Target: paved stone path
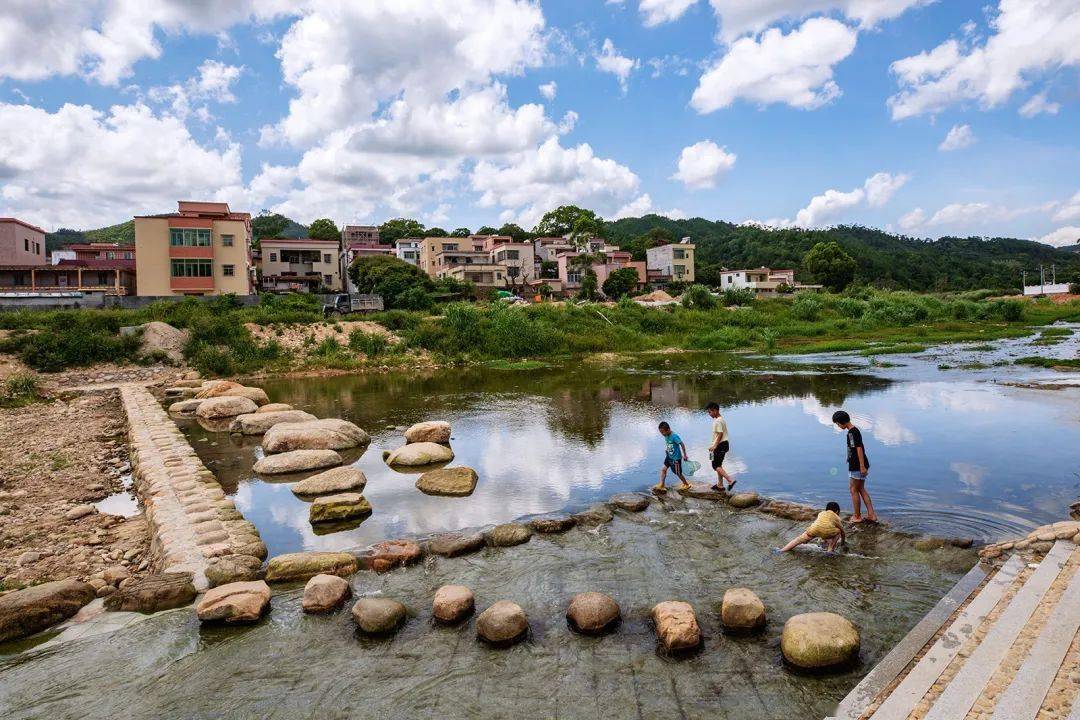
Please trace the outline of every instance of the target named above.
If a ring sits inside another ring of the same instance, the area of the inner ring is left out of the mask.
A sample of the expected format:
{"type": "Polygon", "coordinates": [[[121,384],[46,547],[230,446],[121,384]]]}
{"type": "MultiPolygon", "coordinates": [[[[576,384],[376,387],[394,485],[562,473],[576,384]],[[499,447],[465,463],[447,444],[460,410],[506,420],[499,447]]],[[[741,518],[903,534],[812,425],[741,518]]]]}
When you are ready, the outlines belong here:
{"type": "Polygon", "coordinates": [[[122,402],[128,417],[130,448],[135,485],[145,506],[156,570],[164,572],[192,572],[197,589],[204,590],[209,586],[204,573],[211,558],[229,555],[249,555],[265,559],[266,549],[254,525],[247,521],[227,497],[211,471],[205,467],[179,429],[151,393],[144,387],[132,384],[120,387],[122,402]]]}
{"type": "MultiPolygon", "coordinates": [[[[891,654],[837,707],[836,720],[1080,720],[1080,668],[1076,660],[1076,648],[1080,642],[1080,551],[1075,541],[1058,540],[1038,565],[1027,565],[1017,554],[1010,558],[955,616],[935,641],[916,662],[920,643],[903,641],[897,646],[909,654],[907,664],[891,654]]],[[[963,579],[947,598],[972,595],[963,579]]],[[[911,634],[925,637],[926,629],[921,622],[911,634]]]]}

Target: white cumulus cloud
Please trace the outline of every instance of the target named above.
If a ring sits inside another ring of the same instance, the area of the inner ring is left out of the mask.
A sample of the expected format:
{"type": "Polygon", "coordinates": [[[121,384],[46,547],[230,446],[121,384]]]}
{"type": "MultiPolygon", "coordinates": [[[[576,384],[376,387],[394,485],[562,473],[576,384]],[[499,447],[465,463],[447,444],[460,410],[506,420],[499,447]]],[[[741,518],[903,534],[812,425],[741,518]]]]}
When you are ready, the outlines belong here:
{"type": "Polygon", "coordinates": [[[555,99],[557,92],[557,84],[555,81],[551,81],[537,86],[540,93],[546,100],[551,101],[555,99]]]}
{"type": "Polygon", "coordinates": [[[599,71],[614,75],[617,79],[623,93],[627,92],[629,78],[632,72],[640,67],[640,60],[622,55],[610,39],[606,37],[600,50],[594,57],[599,71]]]}
{"type": "Polygon", "coordinates": [[[642,22],[647,27],[652,27],[676,20],[682,16],[692,5],[696,4],[699,0],[639,0],[639,11],[642,16],[642,22]]]}
{"type": "Polygon", "coordinates": [[[833,78],[833,66],[851,54],[855,47],[857,31],[841,22],[828,18],[812,18],[785,35],[778,27],[765,31],[759,38],[747,37],[735,41],[718,61],[702,75],[691,100],[691,107],[703,114],[727,107],[740,99],[763,105],[782,103],[801,109],[814,109],[830,102],[842,93],[833,78]]]}
{"type": "Polygon", "coordinates": [[[737,158],[736,154],[728,152],[725,148],[717,145],[710,140],[704,140],[683,148],[678,159],[678,170],[671,178],[681,182],[689,189],[702,189],[715,187],[717,181],[733,168],[737,158]]]}
{"type": "Polygon", "coordinates": [[[975,143],[976,139],[970,125],[964,124],[957,124],[950,129],[937,148],[942,151],[954,151],[963,149],[969,147],[975,143]]]}
{"type": "Polygon", "coordinates": [[[898,189],[908,182],[910,175],[879,172],[865,180],[862,187],[858,187],[848,191],[830,189],[812,198],[806,206],[797,212],[794,220],[779,218],[762,221],[748,221],[749,223],[773,227],[789,227],[812,228],[826,227],[852,209],[862,206],[881,207],[889,201],[898,189]]]}
{"type": "Polygon", "coordinates": [[[1060,110],[1060,104],[1049,100],[1045,92],[1033,96],[1018,109],[1019,114],[1026,118],[1030,118],[1040,114],[1057,115],[1060,110]]]}
{"type": "Polygon", "coordinates": [[[723,38],[729,41],[747,33],[756,33],[783,19],[800,19],[818,13],[839,12],[864,28],[871,28],[883,21],[897,17],[911,8],[928,4],[934,0],[709,0],[720,22],[720,31],[723,38]]]}
{"type": "Polygon", "coordinates": [[[1080,244],[1080,227],[1074,226],[1066,226],[1053,231],[1041,237],[1037,238],[1038,242],[1058,247],[1080,244]]]}

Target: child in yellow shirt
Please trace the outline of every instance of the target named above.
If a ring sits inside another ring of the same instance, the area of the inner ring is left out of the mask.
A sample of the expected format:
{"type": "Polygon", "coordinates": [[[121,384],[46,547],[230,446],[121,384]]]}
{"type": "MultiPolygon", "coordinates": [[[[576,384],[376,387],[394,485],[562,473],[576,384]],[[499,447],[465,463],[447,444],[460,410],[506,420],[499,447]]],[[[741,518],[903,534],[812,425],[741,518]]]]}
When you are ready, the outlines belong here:
{"type": "Polygon", "coordinates": [[[824,511],[820,512],[812,524],[800,535],[789,542],[780,552],[787,552],[802,544],[807,543],[815,539],[820,539],[825,550],[832,552],[841,544],[846,544],[846,538],[841,519],[839,515],[840,507],[837,502],[829,502],[824,511]]]}

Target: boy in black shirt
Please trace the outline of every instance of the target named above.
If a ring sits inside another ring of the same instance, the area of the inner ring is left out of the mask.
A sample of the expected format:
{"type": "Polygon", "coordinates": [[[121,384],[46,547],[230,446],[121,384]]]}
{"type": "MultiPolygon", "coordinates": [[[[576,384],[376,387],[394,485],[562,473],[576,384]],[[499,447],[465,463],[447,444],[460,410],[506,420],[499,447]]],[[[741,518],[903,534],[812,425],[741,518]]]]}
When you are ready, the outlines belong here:
{"type": "Polygon", "coordinates": [[[850,491],[853,504],[853,513],[851,517],[851,522],[856,523],[867,521],[876,523],[878,519],[874,510],[870,496],[866,489],[865,484],[870,464],[867,457],[860,430],[851,423],[850,415],[842,409],[833,414],[832,421],[839,427],[848,431],[846,439],[847,451],[847,460],[850,479],[850,491]],[[861,514],[860,501],[866,505],[867,514],[864,518],[861,514]]]}

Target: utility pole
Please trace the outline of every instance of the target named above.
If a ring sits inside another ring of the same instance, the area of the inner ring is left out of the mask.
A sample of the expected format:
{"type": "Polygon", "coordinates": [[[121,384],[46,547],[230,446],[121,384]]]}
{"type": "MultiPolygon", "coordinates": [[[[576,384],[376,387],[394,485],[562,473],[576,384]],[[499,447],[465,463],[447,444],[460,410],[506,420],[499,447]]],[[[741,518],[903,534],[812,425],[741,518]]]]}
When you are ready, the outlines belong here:
{"type": "Polygon", "coordinates": [[[1051,284],[1054,285],[1056,284],[1056,263],[1052,265],[1052,279],[1051,284]]]}
{"type": "Polygon", "coordinates": [[[1022,290],[1021,295],[1026,295],[1026,270],[1021,270],[1022,280],[1022,290]]]}
{"type": "Polygon", "coordinates": [[[1045,294],[1045,271],[1044,266],[1040,264],[1039,268],[1040,272],[1040,294],[1045,294]]]}

